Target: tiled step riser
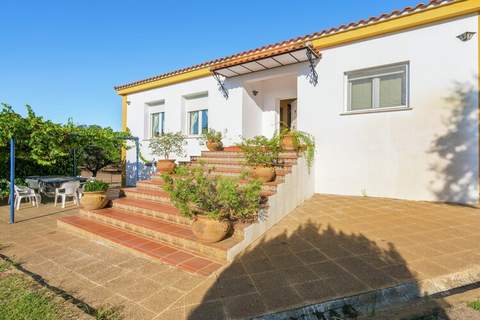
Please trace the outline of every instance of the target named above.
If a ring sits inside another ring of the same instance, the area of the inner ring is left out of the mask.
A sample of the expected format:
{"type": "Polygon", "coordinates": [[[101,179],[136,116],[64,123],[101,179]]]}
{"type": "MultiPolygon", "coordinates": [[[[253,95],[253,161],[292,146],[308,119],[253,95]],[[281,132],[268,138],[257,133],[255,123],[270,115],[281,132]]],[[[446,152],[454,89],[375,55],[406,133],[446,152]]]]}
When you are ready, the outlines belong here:
{"type": "MultiPolygon", "coordinates": [[[[225,172],[233,171],[238,172],[247,172],[245,173],[251,172],[252,168],[252,167],[248,166],[236,165],[228,165],[206,164],[202,164],[197,162],[193,162],[189,165],[192,167],[206,167],[214,171],[225,172]]],[[[291,167],[285,166],[281,167],[276,167],[277,172],[281,174],[288,173],[291,171],[291,167]]]]}
{"type": "Polygon", "coordinates": [[[184,225],[191,225],[192,223],[191,219],[186,218],[180,215],[173,215],[164,213],[160,211],[157,211],[144,208],[137,207],[132,205],[128,205],[120,203],[113,201],[113,208],[121,209],[126,211],[130,211],[133,213],[141,214],[152,217],[157,218],[169,222],[176,223],[184,225]]]}
{"type": "MultiPolygon", "coordinates": [[[[226,165],[237,165],[244,166],[246,165],[245,161],[243,157],[229,158],[224,158],[218,157],[220,158],[212,157],[192,157],[192,162],[196,162],[209,164],[226,165]]],[[[296,164],[297,162],[296,158],[284,158],[280,160],[286,165],[289,166],[296,164]]]]}
{"type": "MultiPolygon", "coordinates": [[[[147,182],[143,182],[141,181],[137,183],[137,188],[146,190],[163,191],[163,180],[157,176],[155,175],[150,178],[155,181],[153,183],[147,182]]],[[[276,192],[277,188],[277,184],[263,184],[262,187],[262,191],[265,191],[276,192]]],[[[246,181],[242,181],[239,183],[245,184],[248,182],[246,181]]],[[[148,180],[146,181],[150,181],[152,180],[148,180]]]]}
{"type": "Polygon", "coordinates": [[[155,201],[167,204],[171,204],[170,199],[166,196],[161,196],[138,192],[131,192],[124,190],[125,195],[129,198],[135,199],[146,200],[155,201]]]}
{"type": "Polygon", "coordinates": [[[81,215],[107,224],[113,226],[136,233],[149,238],[167,243],[168,244],[193,252],[197,252],[217,260],[224,261],[227,259],[225,251],[205,246],[199,242],[159,232],[139,226],[131,224],[127,222],[118,220],[112,218],[82,210],[80,211],[81,215]]]}
{"type": "MultiPolygon", "coordinates": [[[[244,154],[241,152],[232,152],[212,151],[202,151],[201,157],[207,157],[228,158],[244,158],[244,154]]],[[[299,157],[297,156],[299,155],[295,152],[282,152],[278,155],[280,159],[286,158],[290,158],[290,159],[299,157]]]]}
{"type": "MultiPolygon", "coordinates": [[[[137,182],[137,188],[141,190],[148,190],[159,191],[163,191],[163,188],[161,184],[157,183],[143,183],[139,182],[138,184],[137,182]]],[[[262,191],[265,192],[276,192],[276,186],[272,185],[262,185],[262,191]]]]}
{"type": "MultiPolygon", "coordinates": [[[[220,173],[216,172],[218,173],[211,173],[214,175],[221,175],[239,178],[240,176],[241,178],[241,173],[220,173]]],[[[275,182],[277,184],[283,183],[284,181],[284,176],[281,176],[277,175],[275,182]]],[[[161,177],[157,175],[154,175],[150,178],[156,182],[158,182],[163,181],[161,177]]],[[[272,185],[271,187],[273,188],[274,186],[275,188],[277,187],[272,185]]],[[[270,190],[273,191],[273,189],[270,190]]]]}

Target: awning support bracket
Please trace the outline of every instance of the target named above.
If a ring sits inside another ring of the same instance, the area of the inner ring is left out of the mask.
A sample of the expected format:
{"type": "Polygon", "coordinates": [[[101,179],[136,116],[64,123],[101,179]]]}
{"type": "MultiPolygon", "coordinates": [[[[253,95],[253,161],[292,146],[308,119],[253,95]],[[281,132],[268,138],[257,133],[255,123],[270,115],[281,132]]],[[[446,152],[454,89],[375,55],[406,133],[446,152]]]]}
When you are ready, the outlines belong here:
{"type": "Polygon", "coordinates": [[[225,99],[228,99],[229,95],[228,91],[225,86],[225,84],[224,86],[225,80],[222,80],[219,74],[213,71],[213,75],[215,79],[217,82],[219,91],[221,92],[225,99]]]}
{"type": "Polygon", "coordinates": [[[316,86],[318,82],[318,74],[315,69],[316,63],[318,59],[318,57],[313,51],[310,47],[307,46],[307,50],[306,53],[308,60],[309,64],[310,72],[307,77],[308,77],[310,83],[314,86],[316,86]]]}

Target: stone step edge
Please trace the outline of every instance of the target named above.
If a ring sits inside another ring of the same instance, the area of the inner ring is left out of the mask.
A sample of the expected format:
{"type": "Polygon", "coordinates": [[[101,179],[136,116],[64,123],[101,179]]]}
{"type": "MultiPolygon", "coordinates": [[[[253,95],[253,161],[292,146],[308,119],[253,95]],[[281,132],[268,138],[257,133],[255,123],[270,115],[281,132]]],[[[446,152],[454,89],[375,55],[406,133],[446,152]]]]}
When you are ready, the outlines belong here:
{"type": "MultiPolygon", "coordinates": [[[[159,210],[155,210],[148,208],[139,207],[132,203],[124,203],[124,200],[128,200],[128,196],[123,198],[115,199],[112,203],[112,208],[117,208],[133,214],[140,214],[151,217],[155,218],[171,223],[175,223],[189,226],[191,224],[191,220],[183,216],[179,213],[173,213],[165,212],[160,209],[159,210]]],[[[139,199],[135,199],[137,201],[156,203],[154,201],[139,199]]],[[[162,205],[167,206],[172,206],[166,203],[162,203],[162,205]]]]}
{"type": "MultiPolygon", "coordinates": [[[[226,262],[228,249],[225,250],[204,244],[198,241],[184,238],[180,235],[175,235],[152,229],[129,222],[125,222],[117,219],[99,214],[89,211],[80,209],[80,213],[81,215],[115,228],[126,231],[157,242],[192,253],[199,253],[203,256],[213,260],[224,262],[226,262]],[[204,251],[216,252],[214,255],[204,251]]],[[[240,239],[236,238],[236,242],[240,242],[240,239]]],[[[182,227],[186,226],[178,225],[182,227]]]]}
{"type": "MultiPolygon", "coordinates": [[[[123,207],[116,207],[114,203],[118,203],[116,198],[113,202],[114,206],[111,208],[116,208],[123,211],[128,214],[139,214],[164,221],[165,222],[173,224],[179,224],[183,226],[190,227],[193,221],[189,218],[185,217],[180,214],[174,214],[164,213],[167,215],[175,216],[180,218],[186,222],[180,223],[176,221],[172,220],[164,219],[165,218],[155,216],[150,214],[132,210],[126,209],[123,207]]],[[[244,229],[252,223],[234,222],[233,224],[234,230],[234,234],[231,236],[240,241],[244,239],[244,229]]],[[[139,200],[142,201],[150,202],[152,201],[146,200],[139,200]]],[[[264,206],[264,210],[269,207],[268,206],[264,206]]],[[[149,211],[151,209],[143,209],[149,211]]],[[[122,199],[128,199],[126,198],[119,198],[122,199]]],[[[130,205],[126,205],[127,207],[130,205]]]]}
{"type": "MultiPolygon", "coordinates": [[[[209,271],[207,266],[201,269],[197,272],[195,272],[190,269],[185,267],[180,264],[174,264],[157,256],[150,255],[137,249],[126,246],[121,243],[106,238],[93,232],[74,225],[63,220],[63,218],[59,218],[57,221],[57,227],[61,228],[67,231],[71,232],[88,239],[105,242],[116,248],[130,253],[136,256],[150,260],[150,261],[159,262],[181,269],[192,274],[196,274],[204,276],[208,276],[214,272],[209,271]]],[[[204,257],[188,251],[165,244],[159,241],[155,241],[151,239],[144,238],[126,231],[106,225],[106,226],[150,241],[155,242],[168,247],[187,252],[195,257],[210,260],[208,257],[204,257]]],[[[220,268],[224,266],[226,262],[215,261],[211,260],[212,264],[218,264],[220,268]]],[[[96,221],[95,222],[99,224],[103,224],[96,221]]]]}
{"type": "MultiPolygon", "coordinates": [[[[149,180],[144,180],[137,182],[137,188],[141,189],[154,190],[163,190],[163,182],[160,177],[155,179],[149,180]]],[[[272,185],[274,184],[262,184],[262,190],[265,191],[276,191],[277,187],[278,184],[272,185]]],[[[240,181],[240,184],[245,184],[248,182],[240,181]]]]}

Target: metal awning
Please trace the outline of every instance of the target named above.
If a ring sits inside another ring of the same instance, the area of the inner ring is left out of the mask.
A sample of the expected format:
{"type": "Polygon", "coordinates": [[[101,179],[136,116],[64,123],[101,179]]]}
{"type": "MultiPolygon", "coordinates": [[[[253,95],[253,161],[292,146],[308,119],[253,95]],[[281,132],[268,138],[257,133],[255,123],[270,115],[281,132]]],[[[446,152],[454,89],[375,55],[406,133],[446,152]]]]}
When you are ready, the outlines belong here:
{"type": "Polygon", "coordinates": [[[319,54],[308,46],[302,46],[301,48],[297,48],[289,51],[272,55],[265,57],[260,57],[256,56],[246,60],[238,61],[233,61],[229,63],[221,64],[217,66],[213,66],[211,70],[215,73],[224,77],[229,78],[255,72],[274,68],[302,62],[310,61],[309,55],[314,59],[319,58],[319,54]]]}
{"type": "Polygon", "coordinates": [[[226,99],[228,96],[228,91],[225,87],[225,79],[260,71],[266,70],[298,63],[307,62],[309,63],[310,72],[308,76],[311,83],[316,86],[318,80],[318,76],[315,69],[316,61],[320,58],[320,54],[307,44],[302,44],[295,46],[269,51],[262,54],[257,54],[249,57],[217,64],[211,67],[211,71],[217,82],[220,90],[226,99]]]}

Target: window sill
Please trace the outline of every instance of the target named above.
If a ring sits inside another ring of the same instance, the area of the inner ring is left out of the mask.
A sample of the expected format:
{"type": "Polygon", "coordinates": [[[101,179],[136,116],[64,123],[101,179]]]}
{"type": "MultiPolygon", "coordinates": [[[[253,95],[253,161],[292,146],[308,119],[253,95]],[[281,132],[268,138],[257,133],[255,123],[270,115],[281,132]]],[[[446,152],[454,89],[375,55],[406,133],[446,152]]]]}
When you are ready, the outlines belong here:
{"type": "Polygon", "coordinates": [[[350,111],[340,113],[341,116],[352,115],[360,114],[379,113],[388,112],[401,111],[405,111],[412,110],[412,108],[410,107],[390,107],[388,108],[366,109],[364,110],[350,111]]]}

